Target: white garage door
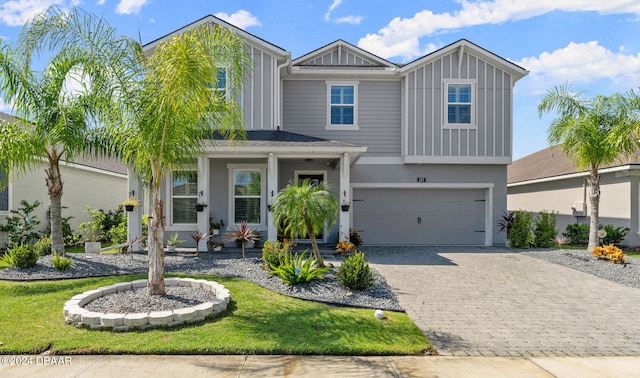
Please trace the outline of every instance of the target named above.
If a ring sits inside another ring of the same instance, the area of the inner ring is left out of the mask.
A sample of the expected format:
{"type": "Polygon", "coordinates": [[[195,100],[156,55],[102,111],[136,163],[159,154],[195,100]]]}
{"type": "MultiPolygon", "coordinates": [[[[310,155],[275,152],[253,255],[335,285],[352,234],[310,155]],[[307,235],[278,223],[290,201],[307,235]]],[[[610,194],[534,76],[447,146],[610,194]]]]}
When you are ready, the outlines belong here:
{"type": "Polygon", "coordinates": [[[485,245],[485,189],[432,189],[358,188],[353,190],[353,227],[360,232],[363,242],[370,245],[485,245]]]}

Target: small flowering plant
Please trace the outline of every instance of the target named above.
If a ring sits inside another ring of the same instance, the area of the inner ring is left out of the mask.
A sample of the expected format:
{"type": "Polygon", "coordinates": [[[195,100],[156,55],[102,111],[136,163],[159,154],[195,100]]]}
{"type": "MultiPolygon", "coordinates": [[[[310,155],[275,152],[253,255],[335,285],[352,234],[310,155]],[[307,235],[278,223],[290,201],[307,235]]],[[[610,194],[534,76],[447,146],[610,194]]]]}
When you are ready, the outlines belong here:
{"type": "Polygon", "coordinates": [[[621,249],[617,247],[612,244],[608,245],[602,246],[596,246],[591,253],[598,258],[604,260],[608,260],[614,263],[619,264],[624,263],[627,259],[626,255],[622,251],[621,249]]]}
{"type": "Polygon", "coordinates": [[[262,250],[263,268],[270,269],[271,266],[279,267],[284,261],[286,254],[290,252],[292,248],[291,244],[287,243],[281,243],[280,241],[268,240],[264,243],[262,250]]]}

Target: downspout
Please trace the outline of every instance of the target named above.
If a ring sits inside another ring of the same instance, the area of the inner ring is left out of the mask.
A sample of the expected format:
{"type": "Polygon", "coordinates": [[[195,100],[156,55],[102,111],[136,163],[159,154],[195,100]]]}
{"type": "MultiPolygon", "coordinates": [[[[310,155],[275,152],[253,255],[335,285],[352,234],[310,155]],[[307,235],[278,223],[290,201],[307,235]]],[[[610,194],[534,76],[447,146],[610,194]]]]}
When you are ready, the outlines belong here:
{"type": "Polygon", "coordinates": [[[291,61],[290,57],[288,56],[285,62],[277,67],[277,75],[278,75],[276,83],[276,93],[278,101],[276,112],[276,129],[281,129],[282,121],[282,116],[281,118],[282,110],[282,99],[281,82],[282,82],[280,73],[282,68],[290,65],[291,61]]]}

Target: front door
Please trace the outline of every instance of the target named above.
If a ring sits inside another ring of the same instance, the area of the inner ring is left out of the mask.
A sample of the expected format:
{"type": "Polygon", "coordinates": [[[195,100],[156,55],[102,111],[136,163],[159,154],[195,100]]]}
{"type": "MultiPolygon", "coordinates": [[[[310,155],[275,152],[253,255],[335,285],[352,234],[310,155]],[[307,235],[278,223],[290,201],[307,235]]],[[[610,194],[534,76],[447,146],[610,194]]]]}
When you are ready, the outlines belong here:
{"type": "MultiPolygon", "coordinates": [[[[317,171],[295,171],[295,178],[296,182],[301,182],[307,179],[314,185],[317,185],[326,181],[326,171],[317,171]]],[[[319,242],[326,242],[324,235],[326,235],[326,232],[322,232],[316,235],[316,240],[319,242]]],[[[304,242],[311,241],[308,239],[299,239],[299,241],[304,242]]]]}

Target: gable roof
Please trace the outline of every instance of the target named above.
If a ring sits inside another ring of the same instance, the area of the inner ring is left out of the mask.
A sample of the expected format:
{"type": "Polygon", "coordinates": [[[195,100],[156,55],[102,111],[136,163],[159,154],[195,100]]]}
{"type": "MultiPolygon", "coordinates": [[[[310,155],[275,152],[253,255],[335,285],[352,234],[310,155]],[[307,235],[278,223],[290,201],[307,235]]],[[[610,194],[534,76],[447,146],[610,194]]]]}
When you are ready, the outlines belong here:
{"type": "Polygon", "coordinates": [[[397,65],[369,52],[347,42],[341,39],[339,39],[293,60],[292,65],[295,66],[333,67],[337,66],[348,67],[375,67],[394,68],[398,67],[397,65]]]}
{"type": "MultiPolygon", "coordinates": [[[[507,167],[507,183],[510,184],[535,180],[551,178],[555,177],[559,179],[565,176],[585,172],[577,170],[575,164],[562,151],[558,146],[552,146],[517,160],[507,167]]],[[[632,156],[602,167],[602,169],[627,166],[640,164],[640,151],[632,156]]]]}
{"type": "Polygon", "coordinates": [[[515,77],[515,81],[527,75],[528,71],[522,67],[506,59],[501,57],[496,54],[477,45],[466,39],[461,39],[457,41],[441,48],[402,66],[401,71],[404,72],[410,71],[427,62],[434,60],[458,50],[464,51],[483,58],[492,62],[515,77]]]}
{"type": "Polygon", "coordinates": [[[193,22],[156,39],[143,45],[144,50],[154,49],[159,44],[174,34],[180,34],[200,25],[207,23],[212,23],[232,30],[239,36],[247,41],[268,51],[276,55],[283,57],[290,56],[289,52],[282,48],[255,35],[237,27],[213,15],[210,14],[200,19],[193,22]]]}

